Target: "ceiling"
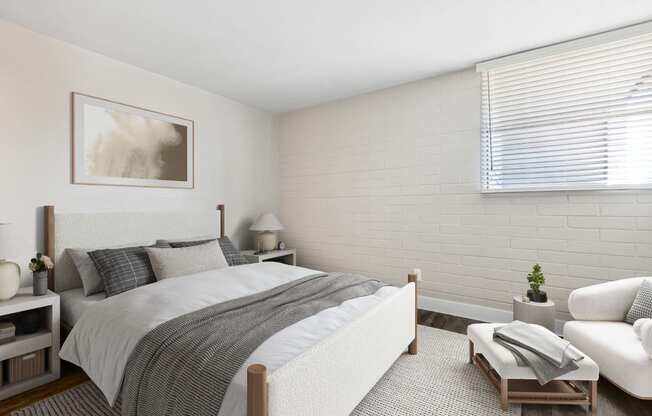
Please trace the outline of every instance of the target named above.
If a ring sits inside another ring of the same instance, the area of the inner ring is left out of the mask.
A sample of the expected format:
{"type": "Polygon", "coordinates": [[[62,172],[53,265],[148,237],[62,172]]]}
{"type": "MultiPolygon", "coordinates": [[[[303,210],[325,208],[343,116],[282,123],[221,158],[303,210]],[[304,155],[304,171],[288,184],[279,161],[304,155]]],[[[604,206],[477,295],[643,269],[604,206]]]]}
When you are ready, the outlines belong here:
{"type": "Polygon", "coordinates": [[[265,110],[283,112],[379,89],[468,67],[480,61],[642,21],[652,19],[652,0],[234,0],[109,0],[1,0],[0,16],[34,30],[137,66],[265,110]]]}

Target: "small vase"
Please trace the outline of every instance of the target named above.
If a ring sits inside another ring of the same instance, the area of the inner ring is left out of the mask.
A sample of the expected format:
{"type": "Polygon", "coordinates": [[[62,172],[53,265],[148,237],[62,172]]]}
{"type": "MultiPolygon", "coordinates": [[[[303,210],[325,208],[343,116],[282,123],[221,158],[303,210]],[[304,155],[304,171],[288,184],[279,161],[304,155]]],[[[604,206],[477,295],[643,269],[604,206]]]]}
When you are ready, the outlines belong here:
{"type": "Polygon", "coordinates": [[[8,261],[0,260],[0,301],[8,300],[15,296],[20,286],[20,267],[16,264],[8,261]]]}
{"type": "Polygon", "coordinates": [[[39,296],[46,295],[48,290],[48,271],[40,271],[38,272],[33,272],[33,296],[39,296]]]}

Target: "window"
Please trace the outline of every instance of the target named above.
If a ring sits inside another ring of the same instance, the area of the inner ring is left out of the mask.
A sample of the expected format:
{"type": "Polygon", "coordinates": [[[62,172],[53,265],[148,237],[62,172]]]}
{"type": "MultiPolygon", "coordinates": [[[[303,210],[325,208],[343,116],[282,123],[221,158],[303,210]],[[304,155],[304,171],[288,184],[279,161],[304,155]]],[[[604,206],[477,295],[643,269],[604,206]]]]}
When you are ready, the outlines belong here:
{"type": "Polygon", "coordinates": [[[481,176],[483,192],[570,189],[595,189],[649,187],[652,182],[652,25],[645,24],[478,64],[477,68],[482,74],[482,152],[481,176]]]}

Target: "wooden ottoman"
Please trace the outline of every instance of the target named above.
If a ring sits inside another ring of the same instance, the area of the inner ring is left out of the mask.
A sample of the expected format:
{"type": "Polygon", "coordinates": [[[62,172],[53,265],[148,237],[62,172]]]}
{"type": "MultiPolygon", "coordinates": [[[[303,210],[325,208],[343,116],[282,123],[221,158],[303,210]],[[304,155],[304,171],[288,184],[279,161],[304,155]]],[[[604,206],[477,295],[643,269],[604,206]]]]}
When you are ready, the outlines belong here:
{"type": "Polygon", "coordinates": [[[508,403],[552,404],[571,405],[586,405],[593,415],[597,413],[597,381],[599,377],[599,369],[596,363],[584,353],[585,358],[578,362],[578,369],[559,377],[543,386],[540,386],[533,371],[530,367],[519,367],[516,360],[510,351],[493,340],[494,328],[505,324],[472,324],[466,329],[469,341],[469,360],[482,371],[499,392],[502,410],[507,410],[508,403]],[[575,382],[588,382],[588,393],[580,388],[575,382]]]}

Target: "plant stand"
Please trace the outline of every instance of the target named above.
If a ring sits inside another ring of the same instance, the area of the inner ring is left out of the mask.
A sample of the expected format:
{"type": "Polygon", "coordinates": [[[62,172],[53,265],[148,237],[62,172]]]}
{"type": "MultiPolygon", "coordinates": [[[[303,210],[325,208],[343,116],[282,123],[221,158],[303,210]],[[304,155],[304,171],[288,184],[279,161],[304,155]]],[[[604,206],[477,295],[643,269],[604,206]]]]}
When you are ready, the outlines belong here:
{"type": "Polygon", "coordinates": [[[523,302],[522,298],[515,296],[513,299],[513,319],[516,320],[532,324],[538,324],[548,329],[553,332],[555,332],[555,313],[556,315],[555,303],[551,301],[541,303],[539,302],[523,302]]]}

